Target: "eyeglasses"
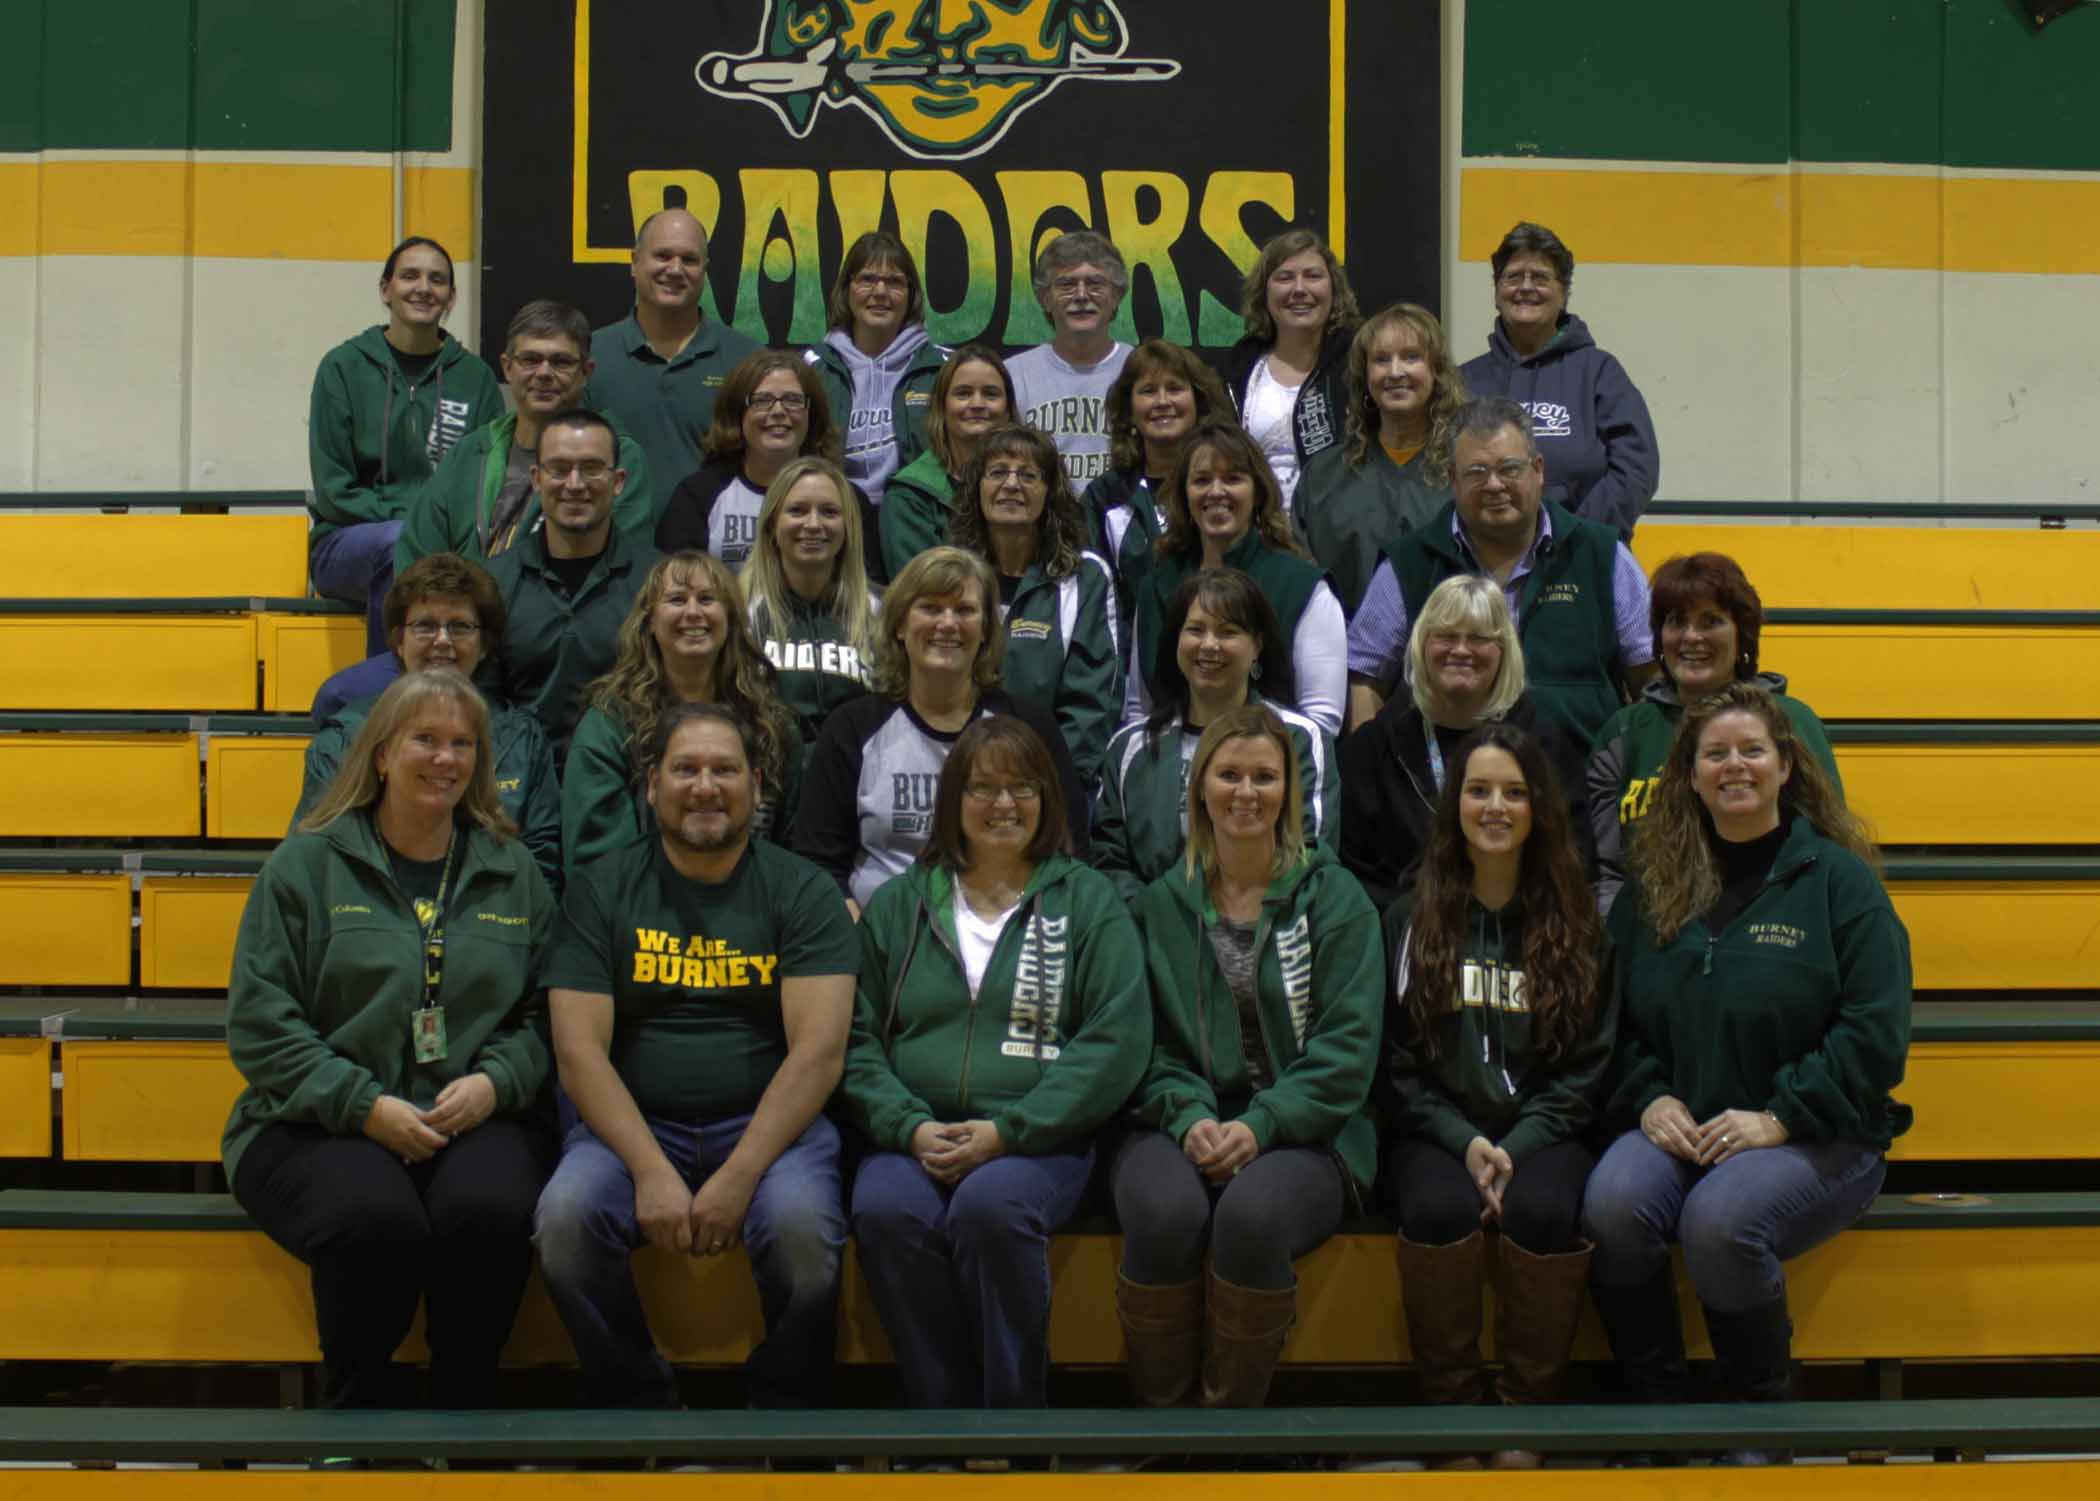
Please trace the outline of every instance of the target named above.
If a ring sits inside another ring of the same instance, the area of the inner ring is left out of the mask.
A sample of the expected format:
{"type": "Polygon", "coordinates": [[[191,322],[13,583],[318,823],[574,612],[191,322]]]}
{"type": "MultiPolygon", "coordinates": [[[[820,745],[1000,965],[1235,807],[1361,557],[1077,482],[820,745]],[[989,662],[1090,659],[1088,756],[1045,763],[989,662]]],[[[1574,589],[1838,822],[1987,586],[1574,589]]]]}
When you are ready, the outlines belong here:
{"type": "Polygon", "coordinates": [[[750,396],[747,403],[749,410],[761,413],[768,412],[777,407],[784,412],[791,415],[803,412],[808,407],[808,398],[801,392],[782,394],[759,392],[750,396]]]}
{"type": "Polygon", "coordinates": [[[557,374],[571,374],[580,368],[582,360],[573,354],[506,353],[506,359],[520,370],[530,372],[545,368],[557,374]]]}
{"type": "Polygon", "coordinates": [[[612,471],[612,466],[602,461],[591,460],[578,463],[557,460],[539,465],[541,476],[554,484],[564,483],[573,477],[580,478],[588,484],[595,484],[605,481],[612,471]]]}
{"type": "Polygon", "coordinates": [[[1492,465],[1470,465],[1458,471],[1458,478],[1462,486],[1473,488],[1483,485],[1491,475],[1498,478],[1506,485],[1515,485],[1532,471],[1532,462],[1511,459],[1492,465]]]}
{"type": "Polygon", "coordinates": [[[406,626],[407,632],[418,641],[426,644],[434,641],[442,634],[456,642],[470,641],[478,637],[481,628],[477,622],[461,621],[448,622],[424,619],[408,622],[406,626]]]}
{"type": "Polygon", "coordinates": [[[1082,295],[1095,298],[1105,296],[1112,288],[1112,284],[1106,277],[1098,276],[1077,277],[1067,276],[1054,279],[1050,284],[1053,294],[1061,299],[1069,300],[1082,295]]]}
{"type": "Polygon", "coordinates": [[[1035,782],[995,783],[971,781],[964,786],[965,795],[974,802],[988,805],[996,803],[1002,796],[1009,797],[1017,805],[1034,804],[1041,796],[1040,787],[1035,782]]]}
{"type": "Polygon", "coordinates": [[[862,272],[854,277],[850,285],[853,289],[862,293],[870,293],[878,291],[889,291],[897,293],[908,293],[910,284],[906,278],[900,275],[885,275],[869,272],[862,272]]]}
{"type": "Polygon", "coordinates": [[[1497,279],[1500,285],[1514,289],[1528,287],[1549,288],[1559,284],[1559,277],[1550,271],[1534,270],[1511,270],[1504,273],[1497,279]]]}
{"type": "Polygon", "coordinates": [[[1473,652],[1483,652],[1498,645],[1499,638],[1489,635],[1437,630],[1429,633],[1428,640],[1430,644],[1446,648],[1456,647],[1462,643],[1473,652]]]}
{"type": "Polygon", "coordinates": [[[1031,466],[1016,466],[1002,465],[986,469],[984,476],[985,481],[995,487],[1002,487],[1011,481],[1026,489],[1031,489],[1044,484],[1043,472],[1031,466]]]}

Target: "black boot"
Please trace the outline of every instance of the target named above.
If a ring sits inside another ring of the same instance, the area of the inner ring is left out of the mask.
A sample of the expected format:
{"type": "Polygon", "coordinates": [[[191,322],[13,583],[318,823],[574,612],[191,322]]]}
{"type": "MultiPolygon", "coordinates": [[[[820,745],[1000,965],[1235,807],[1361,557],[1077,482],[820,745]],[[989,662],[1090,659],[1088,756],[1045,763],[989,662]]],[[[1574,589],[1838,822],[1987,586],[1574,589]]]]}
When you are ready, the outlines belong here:
{"type": "MultiPolygon", "coordinates": [[[[1590,1291],[1618,1365],[1637,1401],[1648,1403],[1684,1403],[1688,1396],[1688,1374],[1674,1279],[1666,1273],[1651,1283],[1615,1288],[1593,1278],[1590,1291]]],[[[1683,1455],[1666,1452],[1626,1454],[1616,1457],[1613,1463],[1627,1467],[1671,1466],[1684,1464],[1683,1455]]]]}
{"type": "MultiPolygon", "coordinates": [[[[1724,1389],[1732,1400],[1761,1403],[1789,1401],[1793,1397],[1792,1327],[1784,1294],[1776,1302],[1748,1310],[1727,1313],[1705,1306],[1704,1313],[1724,1389]]],[[[1792,1451],[1780,1449],[1736,1449],[1725,1455],[1725,1463],[1749,1466],[1792,1464],[1792,1451]]]]}

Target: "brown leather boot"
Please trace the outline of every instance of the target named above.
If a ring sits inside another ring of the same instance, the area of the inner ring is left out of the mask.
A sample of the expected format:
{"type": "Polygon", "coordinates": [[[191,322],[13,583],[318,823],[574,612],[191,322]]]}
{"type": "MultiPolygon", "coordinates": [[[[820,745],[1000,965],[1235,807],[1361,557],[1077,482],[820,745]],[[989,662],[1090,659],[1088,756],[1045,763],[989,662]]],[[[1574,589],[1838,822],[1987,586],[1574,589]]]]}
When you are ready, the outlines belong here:
{"type": "Polygon", "coordinates": [[[1171,1407],[1186,1401],[1195,1384],[1202,1361],[1203,1291],[1200,1279],[1162,1287],[1133,1282],[1118,1272],[1117,1311],[1126,1341],[1132,1388],[1138,1404],[1149,1407],[1171,1407]]]}
{"type": "Polygon", "coordinates": [[[1397,1247],[1402,1297],[1413,1360],[1425,1402],[1434,1405],[1478,1403],[1485,1389],[1480,1341],[1485,1283],[1484,1234],[1477,1230],[1462,1241],[1443,1246],[1424,1246],[1399,1237],[1397,1247]]]}
{"type": "Polygon", "coordinates": [[[1223,1280],[1213,1271],[1209,1273],[1206,1350],[1203,1364],[1201,1402],[1205,1408],[1259,1407],[1265,1403],[1276,1364],[1296,1316],[1296,1288],[1250,1289],[1223,1280]]]}
{"type": "MultiPolygon", "coordinates": [[[[1587,1289],[1592,1246],[1583,1241],[1574,1252],[1555,1255],[1535,1255],[1503,1234],[1494,1272],[1503,1367],[1496,1383],[1496,1394],[1505,1405],[1553,1404],[1565,1400],[1566,1374],[1587,1289]]],[[[1532,1451],[1508,1450],[1493,1455],[1492,1468],[1538,1469],[1542,1458],[1532,1451]]]]}

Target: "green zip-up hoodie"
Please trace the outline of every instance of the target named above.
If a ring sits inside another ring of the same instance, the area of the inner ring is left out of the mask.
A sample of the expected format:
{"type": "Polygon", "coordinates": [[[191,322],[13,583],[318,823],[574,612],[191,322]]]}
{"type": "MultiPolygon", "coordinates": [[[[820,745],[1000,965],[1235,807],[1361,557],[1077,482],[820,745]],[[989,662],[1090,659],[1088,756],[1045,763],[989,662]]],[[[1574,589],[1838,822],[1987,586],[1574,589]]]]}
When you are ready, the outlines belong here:
{"type": "MultiPolygon", "coordinates": [[[[1597,852],[1599,912],[1608,913],[1627,875],[1625,854],[1636,824],[1648,814],[1662,770],[1684,710],[1675,684],[1666,673],[1647,685],[1640,700],[1619,709],[1598,732],[1585,772],[1587,812],[1597,852]]],[[[1806,704],[1786,694],[1787,678],[1774,672],[1759,672],[1754,680],[1771,692],[1801,742],[1817,757],[1840,796],[1844,795],[1841,777],[1822,722],[1806,704]]]]}
{"type": "Polygon", "coordinates": [[[880,551],[887,578],[895,579],[906,565],[921,552],[946,541],[953,507],[954,485],[937,456],[929,448],[891,476],[878,515],[880,551]]]}
{"type": "MultiPolygon", "coordinates": [[[[551,745],[538,721],[528,712],[491,702],[489,728],[497,793],[505,811],[520,828],[520,836],[554,893],[561,890],[561,797],[551,745]]],[[[294,829],[331,782],[344,754],[379,697],[372,695],[345,703],[311,738],[305,756],[301,798],[290,823],[294,829]]]]}
{"type": "MultiPolygon", "coordinates": [[[[1186,780],[1200,732],[1178,718],[1154,737],[1145,721],[1124,726],[1111,740],[1102,775],[1089,854],[1094,866],[1108,876],[1126,899],[1134,902],[1147,885],[1177,865],[1185,851],[1187,823],[1186,780]]],[[[1285,705],[1267,703],[1291,735],[1296,750],[1303,789],[1303,828],[1306,843],[1336,847],[1340,826],[1340,783],[1335,738],[1314,720],[1285,705]]],[[[1249,703],[1267,702],[1251,691],[1249,703]]]]}
{"type": "Polygon", "coordinates": [[[853,1028],[839,1097],[850,1118],[882,1149],[908,1153],[913,1132],[925,1122],[989,1118],[1009,1151],[1037,1155],[1071,1148],[1114,1115],[1137,1084],[1152,1046],[1152,1007],[1145,987],[1137,929],[1108,881],[1072,858],[1057,853],[1039,865],[997,941],[976,997],[969,994],[954,922],[955,876],[946,868],[916,863],[875,892],[861,918],[863,956],[853,1028]]]}
{"type": "Polygon", "coordinates": [[[1206,930],[1213,913],[1205,882],[1178,866],[1148,887],[1136,904],[1154,1007],[1153,1056],[1132,1105],[1137,1117],[1178,1141],[1202,1118],[1245,1121],[1260,1148],[1295,1146],[1331,1149],[1341,1158],[1361,1198],[1376,1180],[1377,1132],[1367,1104],[1376,1069],[1384,990],[1383,950],[1378,915],[1353,878],[1324,847],[1310,847],[1304,864],[1272,881],[1257,928],[1259,1012],[1273,1085],[1253,1092],[1242,1055],[1240,1017],[1206,930]]]}
{"type": "MultiPolygon", "coordinates": [[[[448,551],[475,562],[494,558],[540,528],[541,510],[537,494],[527,494],[510,529],[484,540],[483,529],[490,525],[496,496],[502,487],[516,426],[516,414],[505,414],[463,438],[422,488],[410,507],[395,552],[397,574],[424,556],[448,551]]],[[[607,415],[618,437],[618,465],[627,472],[625,482],[613,505],[613,526],[640,549],[651,549],[664,497],[658,497],[646,453],[615,419],[607,415]]]]}
{"type": "Polygon", "coordinates": [[[1122,707],[1123,687],[1112,574],[1099,556],[1085,552],[1073,574],[1059,580],[1049,579],[1039,562],[1031,563],[1004,612],[1006,647],[1002,671],[1002,685],[1015,697],[1030,699],[1053,711],[1076,773],[1089,788],[1098,780],[1109,740],[1115,730],[1122,707]],[[1069,592],[1071,633],[1065,634],[1069,592]]]}
{"type": "MultiPolygon", "coordinates": [[[[656,832],[653,810],[647,800],[645,780],[636,769],[628,722],[595,705],[585,711],[568,746],[560,794],[561,853],[567,869],[575,869],[628,843],[656,832]]],[[[797,812],[802,769],[808,752],[798,736],[788,746],[787,765],[777,785],[762,783],[763,795],[750,832],[782,845],[797,812]]]]}
{"type": "Polygon", "coordinates": [[[411,903],[394,879],[387,851],[367,811],[346,814],[318,832],[288,836],[264,864],[242,913],[229,985],[227,1031],[231,1059],[249,1083],[232,1107],[221,1145],[228,1180],[260,1128],[275,1121],[314,1123],[337,1135],[357,1135],[375,1100],[387,1093],[427,1110],[447,1083],[476,1071],[490,1076],[500,1112],[518,1112],[533,1103],[549,1072],[550,1056],[541,1025],[544,1000],[537,987],[539,959],[558,916],[556,904],[528,851],[516,840],[500,840],[463,820],[444,912],[444,970],[439,996],[446,1025],[448,1056],[431,1064],[414,1063],[410,1013],[424,1005],[424,941],[411,903]]]}
{"type": "Polygon", "coordinates": [[[1865,863],[1796,816],[1762,889],[1720,934],[1696,918],[1662,949],[1641,913],[1638,884],[1625,887],[1607,922],[1615,953],[1611,977],[1620,1006],[1619,1047],[1607,1119],[1629,1127],[1656,1098],[1675,1094],[1701,1122],[1728,1108],[1772,1111],[1796,1142],[1853,1142],[1885,1150],[1911,1124],[1912,1110],[1889,1095],[1903,1077],[1911,1027],[1912,975],[1908,935],[1880,881],[1865,863]]]}
{"type": "Polygon", "coordinates": [[[1448,485],[1433,485],[1426,476],[1426,448],[1403,466],[1394,463],[1382,446],[1374,442],[1363,466],[1350,464],[1345,443],[1323,449],[1309,461],[1295,491],[1293,519],[1311,554],[1326,571],[1347,615],[1353,618],[1381,560],[1382,548],[1409,532],[1428,523],[1453,496],[1448,485]]]}
{"type": "Polygon", "coordinates": [[[1616,1036],[1615,997],[1601,986],[1588,1025],[1565,1054],[1549,1061],[1535,1046],[1524,964],[1525,918],[1517,899],[1494,914],[1469,900],[1466,940],[1461,956],[1461,995],[1433,1021],[1435,1053],[1424,1047],[1402,1005],[1409,963],[1406,949],[1417,892],[1411,891],[1389,908],[1383,921],[1391,974],[1386,1063],[1390,1088],[1389,1128],[1396,1139],[1427,1138],[1461,1159],[1476,1135],[1504,1148],[1518,1165],[1543,1148],[1582,1137],[1604,1099],[1616,1036]]]}
{"type": "Polygon", "coordinates": [[[375,325],[330,351],[318,367],[311,395],[309,431],[311,546],[344,526],[403,519],[421,486],[456,443],[504,412],[502,388],[490,366],[449,335],[443,335],[437,357],[420,383],[409,385],[385,339],[385,325],[375,325]]]}

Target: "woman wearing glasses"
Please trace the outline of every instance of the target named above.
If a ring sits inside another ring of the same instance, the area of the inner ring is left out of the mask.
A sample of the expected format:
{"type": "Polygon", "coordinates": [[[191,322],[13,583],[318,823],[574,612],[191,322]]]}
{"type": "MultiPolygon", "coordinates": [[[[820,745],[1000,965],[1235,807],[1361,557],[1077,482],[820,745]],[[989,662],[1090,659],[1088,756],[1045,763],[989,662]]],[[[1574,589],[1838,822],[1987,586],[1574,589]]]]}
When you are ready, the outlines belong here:
{"type": "Polygon", "coordinates": [[[1151,1052],[1151,1005],[1136,928],[1108,880],[1065,853],[1065,809],[1058,771],[1042,738],[1021,719],[995,714],[964,729],[940,774],[929,841],[913,865],[875,894],[862,918],[863,962],[840,1102],[874,1148],[855,1177],[850,1203],[860,1262],[894,1352],[906,1398],[914,1407],[1012,1407],[1045,1405],[1051,1286],[1047,1240],[1077,1211],[1094,1163],[1093,1135],[1130,1096],[1151,1052]]]}
{"type": "MultiPolygon", "coordinates": [[[[990,562],[1000,582],[999,612],[1007,638],[1002,683],[1008,693],[1037,702],[1053,712],[1078,775],[1089,788],[1096,782],[1121,706],[1122,682],[1112,574],[1105,560],[1086,549],[1087,527],[1053,443],[1036,429],[1010,426],[989,432],[964,472],[961,492],[976,503],[955,508],[948,540],[990,562]]],[[[1087,809],[1074,808],[1071,816],[1084,820],[1087,809]]]]}
{"type": "Polygon", "coordinates": [[[844,471],[877,509],[882,505],[889,478],[926,448],[925,423],[946,351],[928,337],[924,324],[924,300],[920,275],[910,251],[898,237],[882,230],[862,234],[847,251],[828,302],[829,330],[823,343],[811,348],[806,357],[816,366],[834,417],[844,432],[844,471]]]}
{"type": "Polygon", "coordinates": [[[1491,258],[1497,317],[1489,338],[1489,351],[1460,368],[1465,388],[1471,396],[1506,396],[1524,405],[1532,414],[1534,438],[1545,463],[1545,498],[1629,537],[1659,483],[1659,449],[1645,400],[1617,359],[1596,346],[1583,320],[1567,311],[1575,258],[1556,234],[1544,226],[1523,221],[1511,229],[1491,258]]]}
{"type": "MultiPolygon", "coordinates": [[[[449,667],[470,679],[482,661],[501,647],[506,615],[501,592],[484,569],[451,553],[440,553],[418,560],[396,578],[383,604],[386,637],[395,665],[402,674],[449,667]]],[[[562,866],[560,793],[551,745],[534,714],[493,702],[489,707],[489,740],[499,801],[552,889],[559,893],[562,866]]],[[[301,797],[292,821],[295,828],[321,798],[381,693],[375,690],[350,699],[319,722],[306,752],[301,797]]]]}
{"type": "MultiPolygon", "coordinates": [[[[662,554],[694,549],[715,555],[733,573],[741,569],[755,547],[763,498],[774,477],[793,459],[811,454],[839,463],[839,441],[824,388],[815,367],[798,354],[763,349],[740,362],[727,377],[715,401],[711,427],[703,446],[704,466],[679,484],[656,526],[655,545],[662,554]]],[[[865,520],[871,514],[865,497],[856,488],[854,496],[865,520]]]]}

